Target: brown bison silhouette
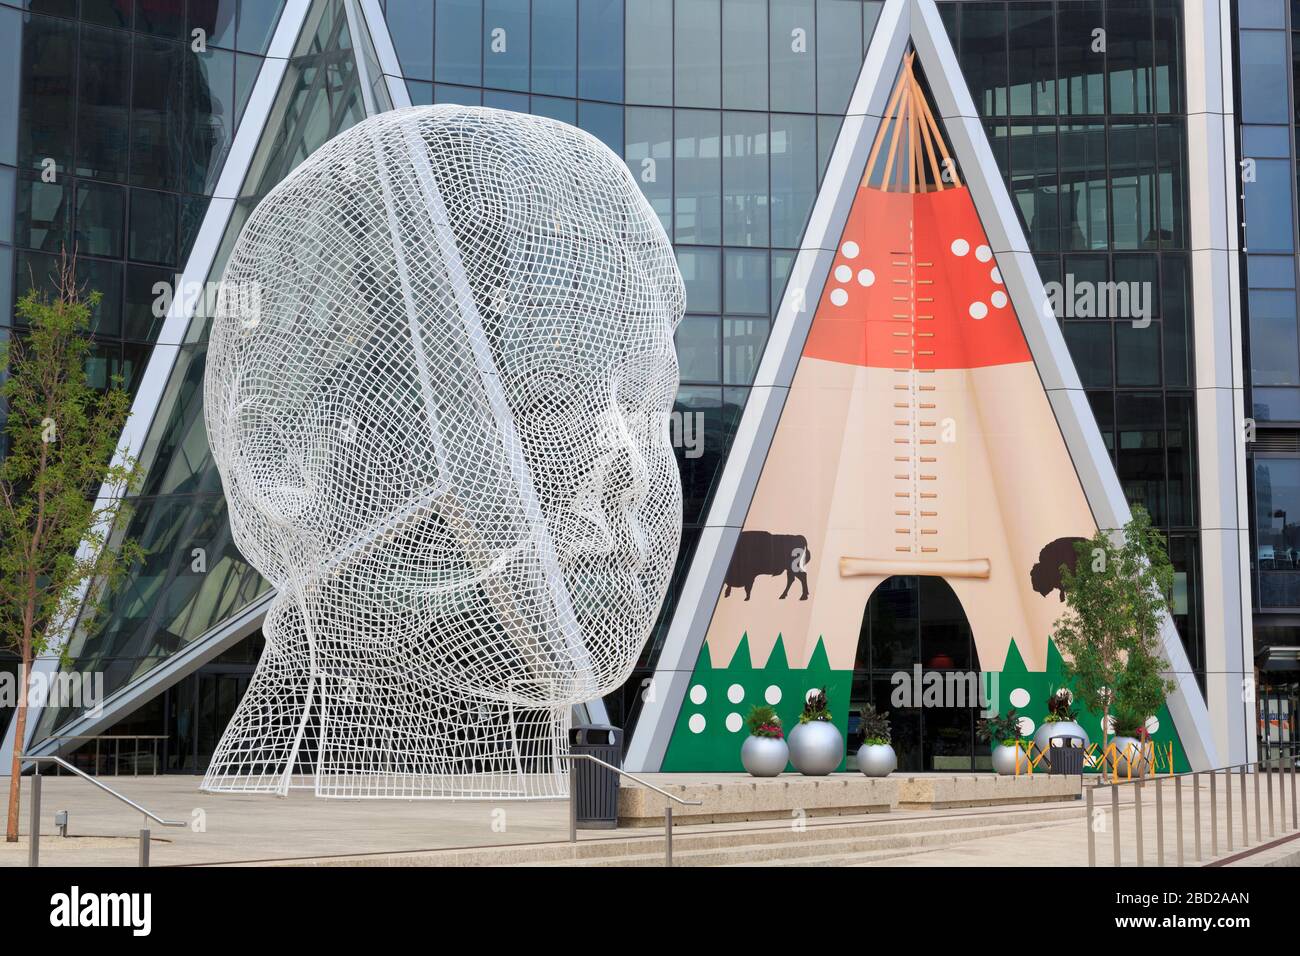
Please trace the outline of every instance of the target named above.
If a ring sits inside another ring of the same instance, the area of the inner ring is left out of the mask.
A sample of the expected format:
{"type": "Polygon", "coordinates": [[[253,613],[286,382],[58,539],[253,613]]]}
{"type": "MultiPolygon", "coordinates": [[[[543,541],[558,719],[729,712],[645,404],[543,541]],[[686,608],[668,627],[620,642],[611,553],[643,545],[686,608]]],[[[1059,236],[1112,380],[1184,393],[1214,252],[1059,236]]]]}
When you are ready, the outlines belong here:
{"type": "Polygon", "coordinates": [[[1038,561],[1031,570],[1030,574],[1032,586],[1036,592],[1045,597],[1053,590],[1058,590],[1059,600],[1064,601],[1060,569],[1063,564],[1073,572],[1076,568],[1078,557],[1075,547],[1076,543],[1089,540],[1081,537],[1063,537],[1051,541],[1040,550],[1038,561]]]}
{"type": "Polygon", "coordinates": [[[785,598],[795,580],[799,580],[802,590],[800,600],[807,600],[809,596],[806,569],[812,556],[805,536],[772,534],[765,531],[743,531],[740,535],[725,577],[724,597],[729,597],[733,587],[744,588],[746,602],[750,599],[753,584],[757,576],[786,574],[786,585],[779,599],[785,598]]]}

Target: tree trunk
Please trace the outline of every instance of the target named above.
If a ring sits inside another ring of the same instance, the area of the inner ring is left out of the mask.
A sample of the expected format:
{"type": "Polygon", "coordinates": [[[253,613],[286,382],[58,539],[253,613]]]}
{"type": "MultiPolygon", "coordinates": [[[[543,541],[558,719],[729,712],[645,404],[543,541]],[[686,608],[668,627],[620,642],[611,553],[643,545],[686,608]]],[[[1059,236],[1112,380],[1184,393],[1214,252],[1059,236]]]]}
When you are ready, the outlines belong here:
{"type": "Polygon", "coordinates": [[[13,843],[18,842],[18,831],[21,789],[21,754],[24,747],[30,662],[25,660],[21,664],[17,710],[15,717],[15,729],[7,821],[6,842],[13,843]]]}

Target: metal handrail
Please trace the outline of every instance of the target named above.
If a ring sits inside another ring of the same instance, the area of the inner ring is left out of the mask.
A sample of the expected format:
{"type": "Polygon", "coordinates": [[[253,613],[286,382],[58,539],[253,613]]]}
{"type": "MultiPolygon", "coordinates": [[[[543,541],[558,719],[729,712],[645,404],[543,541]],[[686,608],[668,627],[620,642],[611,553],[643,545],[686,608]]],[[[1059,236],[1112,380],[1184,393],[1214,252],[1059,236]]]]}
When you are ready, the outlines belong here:
{"type": "Polygon", "coordinates": [[[1096,779],[1085,789],[1088,866],[1096,866],[1096,812],[1093,795],[1102,788],[1111,787],[1111,823],[1114,866],[1121,866],[1121,852],[1119,787],[1136,783],[1133,802],[1137,859],[1137,866],[1144,867],[1143,818],[1142,794],[1144,785],[1153,784],[1155,788],[1156,847],[1158,865],[1164,866],[1164,820],[1162,784],[1171,778],[1174,784],[1177,866],[1184,864],[1182,783],[1191,777],[1193,789],[1193,831],[1196,862],[1202,861],[1200,776],[1208,774],[1210,785],[1210,815],[1211,857],[1217,857],[1219,839],[1217,782],[1221,772],[1225,778],[1226,827],[1224,831],[1228,853],[1233,852],[1233,773],[1239,771],[1242,847],[1251,846],[1246,776],[1252,768],[1256,843],[1264,840],[1259,777],[1267,773],[1268,827],[1270,840],[1275,836],[1273,775],[1279,774],[1280,819],[1282,832],[1287,832],[1286,781],[1289,769],[1291,797],[1291,830],[1300,830],[1296,787],[1298,744],[1281,744],[1269,748],[1269,755],[1254,761],[1233,764],[1208,770],[1134,776],[1126,779],[1096,779]],[[1290,757],[1284,766],[1281,761],[1289,753],[1290,757]]]}
{"type": "MultiPolygon", "coordinates": [[[[684,806],[702,806],[704,801],[692,801],[677,796],[631,773],[589,754],[571,754],[560,755],[560,760],[567,759],[576,760],[581,759],[588,760],[653,791],[670,800],[684,806]]],[[[666,804],[664,814],[665,850],[665,867],[673,866],[672,843],[673,823],[672,804],[666,804]]],[[[571,766],[570,771],[569,804],[570,808],[570,844],[577,844],[577,812],[571,766]]]]}
{"type": "Polygon", "coordinates": [[[140,842],[139,866],[148,866],[150,833],[147,823],[151,820],[164,827],[185,827],[187,822],[166,820],[58,756],[27,755],[19,759],[37,764],[32,780],[30,818],[29,867],[39,867],[40,815],[41,807],[42,777],[39,764],[44,763],[53,763],[84,779],[96,787],[142,814],[146,819],[146,825],[140,829],[140,842]]]}

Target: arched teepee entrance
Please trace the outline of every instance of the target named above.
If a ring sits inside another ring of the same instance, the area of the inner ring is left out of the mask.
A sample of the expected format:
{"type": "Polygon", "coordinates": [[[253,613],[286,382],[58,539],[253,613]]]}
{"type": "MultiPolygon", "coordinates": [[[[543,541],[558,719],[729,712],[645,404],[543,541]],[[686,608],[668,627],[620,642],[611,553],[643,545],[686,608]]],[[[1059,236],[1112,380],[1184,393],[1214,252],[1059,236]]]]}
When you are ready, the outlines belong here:
{"type": "Polygon", "coordinates": [[[966,771],[991,769],[987,747],[976,740],[975,731],[979,715],[979,666],[969,622],[954,592],[945,579],[934,576],[893,576],[883,581],[872,594],[864,611],[855,658],[850,708],[849,749],[852,754],[862,741],[856,714],[869,702],[890,717],[900,771],[966,771]]]}

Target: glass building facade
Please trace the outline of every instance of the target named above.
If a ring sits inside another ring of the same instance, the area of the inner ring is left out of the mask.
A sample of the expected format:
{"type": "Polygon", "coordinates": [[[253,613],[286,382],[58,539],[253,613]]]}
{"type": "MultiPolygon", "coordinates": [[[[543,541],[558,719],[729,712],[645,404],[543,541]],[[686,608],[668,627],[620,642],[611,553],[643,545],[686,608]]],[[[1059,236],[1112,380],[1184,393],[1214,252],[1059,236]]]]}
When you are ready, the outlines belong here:
{"type": "MultiPolygon", "coordinates": [[[[685,499],[683,548],[660,620],[627,687],[606,700],[611,722],[631,730],[661,646],[882,4],[873,0],[379,0],[412,104],[467,103],[547,115],[586,128],[623,156],[673,242],[687,287],[687,314],[676,336],[682,379],[673,425],[685,499]]],[[[1060,323],[1126,496],[1146,507],[1167,534],[1178,577],[1174,617],[1194,668],[1204,669],[1200,578],[1182,0],[965,0],[937,4],[1044,281],[1063,289],[1060,323]],[[1090,282],[1132,290],[1133,315],[1083,308],[1068,292],[1090,282]]],[[[134,385],[160,328],[152,289],[184,267],[284,3],[272,0],[0,0],[0,67],[14,94],[0,93],[0,330],[8,331],[13,297],[48,270],[61,248],[77,248],[84,278],[106,293],[95,325],[100,378],[120,371],[134,385]]],[[[204,326],[201,314],[190,324],[143,452],[147,476],[128,532],[148,553],[96,622],[71,648],[75,667],[103,671],[112,694],[265,595],[267,586],[234,548],[201,420],[204,326]]],[[[312,150],[365,115],[354,41],[340,0],[314,0],[212,271],[214,279],[248,209],[312,150]]],[[[1300,427],[1300,378],[1287,370],[1287,353],[1297,366],[1293,214],[1248,185],[1251,397],[1262,433],[1300,427]]],[[[1256,156],[1256,179],[1295,197],[1290,12],[1282,0],[1240,5],[1240,41],[1251,43],[1241,79],[1243,155],[1256,156]]],[[[1272,517],[1255,550],[1256,605],[1300,593],[1300,558],[1291,559],[1285,522],[1272,517]]],[[[1263,486],[1271,514],[1300,493],[1300,441],[1286,456],[1255,450],[1252,489],[1257,524],[1263,486]]],[[[945,597],[913,588],[916,619],[946,619],[945,597]]],[[[54,733],[76,714],[46,710],[38,734],[54,733]]]]}

